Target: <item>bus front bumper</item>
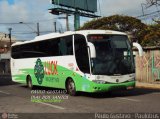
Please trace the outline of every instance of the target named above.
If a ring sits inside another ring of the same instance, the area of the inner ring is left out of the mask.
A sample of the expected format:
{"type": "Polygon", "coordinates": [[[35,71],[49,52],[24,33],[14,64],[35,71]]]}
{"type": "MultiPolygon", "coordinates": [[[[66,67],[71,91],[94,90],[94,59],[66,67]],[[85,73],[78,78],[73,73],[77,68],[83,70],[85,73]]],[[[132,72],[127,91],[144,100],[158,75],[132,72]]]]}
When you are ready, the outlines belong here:
{"type": "Polygon", "coordinates": [[[86,84],[84,88],[84,86],[82,86],[82,90],[80,91],[89,92],[104,92],[116,90],[127,90],[135,88],[135,81],[130,81],[132,82],[117,83],[113,83],[103,84],[99,84],[92,82],[87,86],[86,84]]]}

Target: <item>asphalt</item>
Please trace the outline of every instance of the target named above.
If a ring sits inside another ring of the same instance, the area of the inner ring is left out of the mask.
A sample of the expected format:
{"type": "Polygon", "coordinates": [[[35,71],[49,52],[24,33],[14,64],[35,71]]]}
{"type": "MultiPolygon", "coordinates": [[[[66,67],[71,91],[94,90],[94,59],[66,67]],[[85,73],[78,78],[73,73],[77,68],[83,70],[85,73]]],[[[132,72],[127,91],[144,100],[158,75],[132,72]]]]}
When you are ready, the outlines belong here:
{"type": "MultiPolygon", "coordinates": [[[[75,97],[71,96],[67,94],[60,94],[60,96],[68,95],[68,99],[64,100],[61,102],[39,102],[41,103],[35,102],[31,102],[31,96],[33,96],[32,91],[37,91],[35,90],[46,91],[55,91],[60,89],[47,88],[45,87],[36,87],[32,90],[29,89],[25,86],[21,84],[14,83],[12,82],[10,77],[8,76],[0,76],[0,119],[1,119],[1,113],[13,114],[15,114],[10,116],[18,116],[18,118],[29,119],[38,119],[36,118],[43,119],[95,119],[95,115],[99,113],[103,114],[124,113],[128,113],[135,117],[133,114],[142,113],[147,113],[160,114],[160,89],[154,89],[150,87],[145,83],[143,83],[137,82],[137,86],[134,90],[128,91],[116,91],[108,93],[99,94],[83,93],[79,93],[79,95],[75,97]],[[146,86],[144,87],[140,87],[140,85],[146,86]]],[[[159,116],[155,119],[160,119],[160,115],[159,116]]],[[[56,96],[56,94],[52,94],[52,96],[56,96]]],[[[160,84],[156,84],[158,87],[159,85],[160,84]]],[[[155,87],[155,84],[152,86],[155,87]]]]}

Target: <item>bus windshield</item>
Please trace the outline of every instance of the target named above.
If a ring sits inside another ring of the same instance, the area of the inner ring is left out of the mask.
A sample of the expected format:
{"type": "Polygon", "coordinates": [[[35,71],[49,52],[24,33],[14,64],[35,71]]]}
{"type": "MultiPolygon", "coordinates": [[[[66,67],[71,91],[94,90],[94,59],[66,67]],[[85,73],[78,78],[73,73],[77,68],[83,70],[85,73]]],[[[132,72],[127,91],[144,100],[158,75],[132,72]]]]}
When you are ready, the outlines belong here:
{"type": "Polygon", "coordinates": [[[94,44],[96,51],[96,58],[91,59],[91,61],[92,73],[95,75],[121,75],[130,74],[135,72],[134,65],[133,55],[132,53],[130,44],[126,35],[115,35],[99,34],[95,34],[93,35],[88,35],[88,42],[90,42],[94,44]]]}

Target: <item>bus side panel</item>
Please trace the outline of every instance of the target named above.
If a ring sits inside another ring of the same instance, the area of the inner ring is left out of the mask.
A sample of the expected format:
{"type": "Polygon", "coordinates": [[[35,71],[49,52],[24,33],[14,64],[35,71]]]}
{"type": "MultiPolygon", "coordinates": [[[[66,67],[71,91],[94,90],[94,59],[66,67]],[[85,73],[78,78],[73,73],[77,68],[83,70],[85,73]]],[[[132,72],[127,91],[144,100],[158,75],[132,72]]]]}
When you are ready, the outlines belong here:
{"type": "Polygon", "coordinates": [[[61,88],[65,89],[65,82],[68,77],[74,78],[73,77],[75,76],[76,64],[74,56],[61,56],[59,57],[35,58],[19,59],[13,60],[11,61],[12,73],[12,77],[13,81],[21,83],[26,83],[26,79],[27,75],[29,75],[31,76],[33,85],[50,87],[61,88]]]}
{"type": "Polygon", "coordinates": [[[70,77],[71,78],[74,80],[76,86],[76,90],[78,91],[91,92],[90,87],[90,86],[93,82],[87,79],[88,78],[84,76],[86,75],[80,71],[76,63],[75,57],[73,56],[65,56],[61,57],[57,57],[39,58],[33,58],[12,60],[12,64],[11,62],[12,68],[12,77],[13,81],[20,83],[26,83],[26,79],[27,75],[30,75],[31,76],[33,85],[40,86],[52,87],[56,88],[60,88],[65,89],[65,87],[66,79],[70,77]],[[36,69],[38,74],[36,76],[35,73],[36,69]],[[42,69],[40,68],[43,67],[42,69]]]}
{"type": "Polygon", "coordinates": [[[20,59],[16,59],[15,61],[15,59],[11,59],[11,63],[10,66],[11,64],[11,69],[12,81],[20,83],[26,83],[26,74],[22,71],[24,70],[20,70],[22,69],[26,66],[23,66],[26,64],[24,60],[20,59]]]}

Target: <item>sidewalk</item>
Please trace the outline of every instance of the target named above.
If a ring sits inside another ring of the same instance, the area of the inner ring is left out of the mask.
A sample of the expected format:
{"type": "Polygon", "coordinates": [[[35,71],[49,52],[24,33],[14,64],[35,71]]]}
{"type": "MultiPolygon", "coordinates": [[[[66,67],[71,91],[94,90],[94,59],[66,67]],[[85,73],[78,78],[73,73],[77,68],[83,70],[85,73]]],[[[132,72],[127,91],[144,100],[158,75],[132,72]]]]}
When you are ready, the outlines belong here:
{"type": "Polygon", "coordinates": [[[141,88],[154,89],[159,89],[160,91],[160,82],[154,83],[148,83],[140,82],[136,81],[136,86],[137,88],[141,88]]]}

